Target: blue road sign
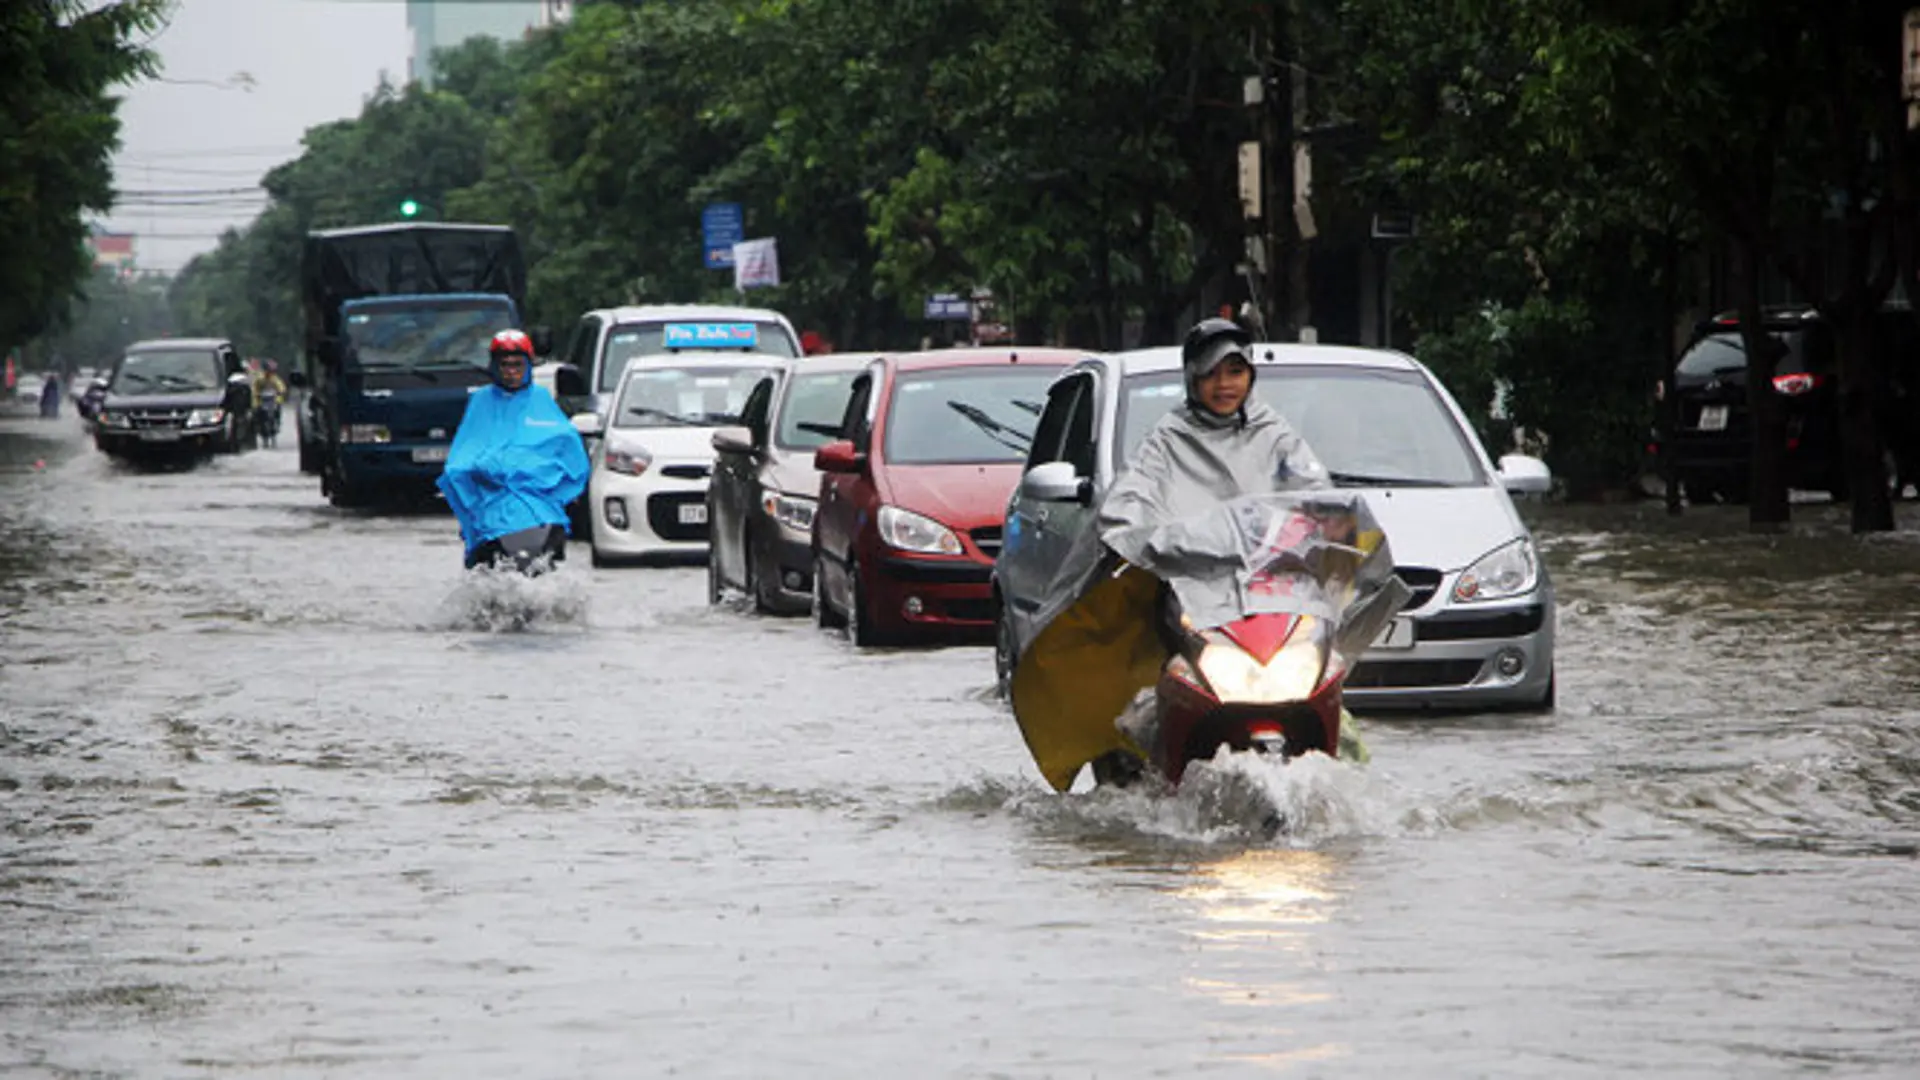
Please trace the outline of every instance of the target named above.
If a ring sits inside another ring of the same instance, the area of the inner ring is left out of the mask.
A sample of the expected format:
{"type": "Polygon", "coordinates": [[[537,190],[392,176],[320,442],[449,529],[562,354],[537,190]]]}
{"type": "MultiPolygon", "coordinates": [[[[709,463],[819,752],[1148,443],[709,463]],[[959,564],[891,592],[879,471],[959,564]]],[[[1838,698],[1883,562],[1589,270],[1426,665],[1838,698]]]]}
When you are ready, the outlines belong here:
{"type": "Polygon", "coordinates": [[[928,296],[924,308],[924,318],[931,321],[968,321],[972,317],[971,301],[956,294],[942,293],[928,296]]]}
{"type": "Polygon", "coordinates": [[[712,203],[703,208],[701,216],[705,267],[711,269],[730,269],[733,265],[732,246],[744,239],[744,220],[741,206],[737,203],[712,203]]]}

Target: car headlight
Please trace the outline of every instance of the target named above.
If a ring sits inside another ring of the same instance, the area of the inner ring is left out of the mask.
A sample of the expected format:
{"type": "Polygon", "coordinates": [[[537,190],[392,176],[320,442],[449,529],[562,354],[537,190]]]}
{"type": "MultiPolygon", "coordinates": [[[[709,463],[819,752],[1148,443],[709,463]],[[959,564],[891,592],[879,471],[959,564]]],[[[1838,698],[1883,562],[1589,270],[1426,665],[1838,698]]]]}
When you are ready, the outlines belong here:
{"type": "Polygon", "coordinates": [[[769,494],[763,497],[763,511],[782,525],[801,533],[810,533],[817,506],[816,500],[802,496],[769,494]]]}
{"type": "Polygon", "coordinates": [[[1201,650],[1196,666],[1215,696],[1224,704],[1289,702],[1309,699],[1318,686],[1323,672],[1326,654],[1312,620],[1304,617],[1286,644],[1264,665],[1236,645],[1214,640],[1201,650]]]}
{"type": "Polygon", "coordinates": [[[1533,543],[1530,538],[1522,537],[1497,549],[1478,560],[1460,575],[1452,591],[1454,601],[1465,603],[1502,599],[1527,594],[1535,589],[1539,579],[1539,562],[1533,543]]]}
{"type": "Polygon", "coordinates": [[[369,424],[352,424],[343,426],[340,439],[344,443],[362,443],[383,444],[391,442],[391,432],[385,425],[369,424]]]}
{"type": "Polygon", "coordinates": [[[210,409],[197,409],[190,411],[186,419],[185,426],[191,428],[217,426],[225,420],[225,410],[218,407],[210,409]]]}
{"type": "Polygon", "coordinates": [[[604,467],[609,471],[637,477],[646,472],[653,460],[651,453],[643,446],[631,443],[610,443],[606,444],[602,459],[604,467]]]}
{"type": "Polygon", "coordinates": [[[113,412],[101,412],[100,421],[103,426],[118,428],[132,426],[128,414],[113,412]]]}
{"type": "Polygon", "coordinates": [[[890,546],[899,550],[924,553],[958,555],[964,552],[957,535],[948,527],[932,519],[897,507],[882,505],[878,515],[878,526],[881,539],[890,546]]]}

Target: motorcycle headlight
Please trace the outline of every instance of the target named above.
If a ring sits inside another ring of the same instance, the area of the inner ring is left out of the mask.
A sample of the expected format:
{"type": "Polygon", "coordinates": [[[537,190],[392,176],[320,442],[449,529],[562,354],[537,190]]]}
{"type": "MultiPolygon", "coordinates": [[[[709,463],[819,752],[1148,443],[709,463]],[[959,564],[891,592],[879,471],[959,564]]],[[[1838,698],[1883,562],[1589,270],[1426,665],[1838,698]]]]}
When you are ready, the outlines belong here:
{"type": "Polygon", "coordinates": [[[185,425],[188,428],[217,426],[224,421],[225,413],[220,407],[209,409],[196,409],[189,412],[185,425]]]}
{"type": "Polygon", "coordinates": [[[1502,599],[1523,595],[1536,589],[1539,578],[1538,557],[1531,539],[1523,537],[1507,544],[1482,557],[1461,574],[1452,591],[1454,601],[1465,603],[1502,599]]]}
{"type": "Polygon", "coordinates": [[[810,533],[817,506],[816,500],[802,496],[767,494],[763,500],[763,510],[782,525],[800,533],[810,533]]]}
{"type": "Polygon", "coordinates": [[[1319,685],[1326,656],[1318,635],[1304,618],[1285,645],[1265,665],[1231,642],[1214,640],[1201,650],[1196,666],[1220,703],[1272,703],[1308,700],[1319,685]]]}
{"type": "Polygon", "coordinates": [[[651,453],[643,446],[631,443],[607,443],[603,458],[603,464],[609,471],[636,477],[646,472],[653,460],[651,453]]]}
{"type": "Polygon", "coordinates": [[[930,518],[896,507],[882,505],[878,515],[878,526],[881,539],[890,546],[903,551],[953,555],[963,554],[963,549],[955,533],[946,526],[930,518]]]}

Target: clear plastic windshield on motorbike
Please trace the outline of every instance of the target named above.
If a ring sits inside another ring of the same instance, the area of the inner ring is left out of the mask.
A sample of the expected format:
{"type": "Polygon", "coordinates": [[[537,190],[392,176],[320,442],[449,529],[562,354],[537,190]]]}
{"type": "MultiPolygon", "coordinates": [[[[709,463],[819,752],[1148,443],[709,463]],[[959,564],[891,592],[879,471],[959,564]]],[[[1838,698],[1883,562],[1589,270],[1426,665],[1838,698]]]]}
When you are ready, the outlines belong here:
{"type": "Polygon", "coordinates": [[[1333,627],[1333,662],[1341,669],[1349,668],[1411,594],[1395,575],[1389,543],[1360,492],[1319,489],[1237,497],[1219,504],[1212,511],[1117,539],[1120,556],[1166,582],[1194,630],[1212,629],[1258,614],[1312,615],[1333,627]]]}

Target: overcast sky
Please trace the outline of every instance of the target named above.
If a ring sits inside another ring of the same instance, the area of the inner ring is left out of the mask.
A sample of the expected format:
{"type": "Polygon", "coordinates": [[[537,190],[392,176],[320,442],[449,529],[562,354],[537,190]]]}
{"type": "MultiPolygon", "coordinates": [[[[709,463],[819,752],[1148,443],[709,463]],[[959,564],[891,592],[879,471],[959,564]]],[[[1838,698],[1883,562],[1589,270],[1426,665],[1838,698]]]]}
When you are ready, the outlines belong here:
{"type": "Polygon", "coordinates": [[[314,124],[357,114],[384,71],[397,83],[406,78],[409,42],[404,3],[394,0],[179,0],[171,22],[152,41],[163,63],[162,81],[145,81],[123,90],[121,148],[115,159],[116,182],[124,201],[103,222],[110,230],[135,232],[137,264],[145,269],[176,270],[195,254],[213,248],[222,227],[249,222],[265,202],[256,185],[265,170],[298,155],[302,132],[314,124]],[[155,200],[145,193],[184,190],[194,193],[155,200]]]}

